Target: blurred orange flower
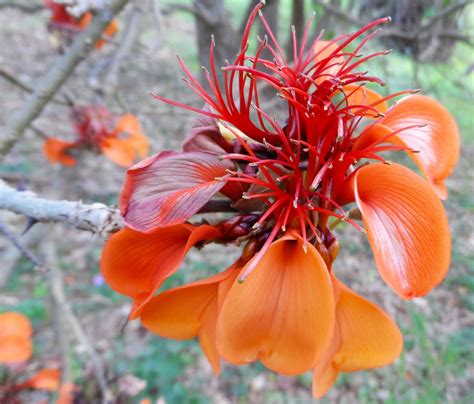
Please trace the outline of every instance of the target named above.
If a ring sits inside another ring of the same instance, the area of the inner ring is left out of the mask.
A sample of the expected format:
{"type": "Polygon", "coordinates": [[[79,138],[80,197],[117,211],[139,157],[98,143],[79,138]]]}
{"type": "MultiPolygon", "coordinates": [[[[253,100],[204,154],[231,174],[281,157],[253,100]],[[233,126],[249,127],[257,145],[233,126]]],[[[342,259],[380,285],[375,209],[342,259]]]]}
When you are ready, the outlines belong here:
{"type": "Polygon", "coordinates": [[[44,154],[52,164],[59,163],[66,166],[72,166],[76,164],[76,158],[70,153],[77,149],[88,148],[99,151],[116,164],[125,167],[131,166],[137,158],[144,158],[148,155],[149,145],[148,140],[142,131],[139,121],[134,115],[126,114],[116,118],[105,107],[81,107],[75,106],[72,112],[72,120],[76,130],[76,140],[71,142],[64,141],[56,138],[47,138],[43,147],[44,154]]]}
{"type": "MultiPolygon", "coordinates": [[[[53,0],[45,0],[44,2],[45,6],[51,11],[48,27],[53,33],[59,34],[60,39],[64,38],[67,42],[76,34],[86,28],[92,20],[93,16],[91,12],[86,12],[83,16],[79,17],[73,16],[68,12],[67,5],[58,3],[53,0]]],[[[118,31],[118,23],[114,18],[102,33],[103,39],[99,39],[95,44],[95,49],[100,49],[106,44],[108,39],[112,38],[118,31]]]]}
{"type": "Polygon", "coordinates": [[[32,345],[31,341],[32,329],[31,324],[27,317],[17,312],[8,312],[0,314],[0,363],[6,364],[10,364],[28,361],[32,354],[32,345]]]}

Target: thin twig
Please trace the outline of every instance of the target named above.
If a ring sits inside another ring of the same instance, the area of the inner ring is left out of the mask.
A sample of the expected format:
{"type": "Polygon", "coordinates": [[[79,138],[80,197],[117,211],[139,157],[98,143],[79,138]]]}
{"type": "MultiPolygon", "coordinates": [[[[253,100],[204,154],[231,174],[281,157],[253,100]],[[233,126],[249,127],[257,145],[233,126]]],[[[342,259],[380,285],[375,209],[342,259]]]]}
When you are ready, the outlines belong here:
{"type": "Polygon", "coordinates": [[[105,83],[103,87],[107,93],[111,94],[114,93],[119,82],[119,75],[122,64],[126,59],[130,53],[135,42],[140,33],[140,25],[143,15],[141,8],[137,5],[135,5],[132,10],[126,30],[123,34],[121,43],[111,63],[109,71],[103,82],[105,83]]]}
{"type": "MultiPolygon", "coordinates": [[[[33,93],[34,89],[27,84],[22,81],[14,76],[14,75],[3,68],[0,68],[0,76],[12,84],[29,93],[33,93]]],[[[57,98],[52,98],[51,101],[53,103],[64,106],[72,106],[72,100],[69,96],[64,96],[64,101],[57,98]]]]}
{"type": "Polygon", "coordinates": [[[54,326],[57,342],[61,357],[61,382],[63,385],[73,383],[71,351],[69,336],[66,325],[65,306],[67,304],[64,289],[64,284],[63,275],[58,266],[57,254],[55,242],[52,238],[46,238],[42,244],[42,248],[45,259],[48,264],[48,275],[52,301],[54,326]]]}
{"type": "Polygon", "coordinates": [[[5,156],[20,138],[25,130],[33,120],[37,118],[47,104],[67,79],[76,67],[92,49],[96,41],[102,34],[110,22],[114,15],[118,13],[126,4],[129,0],[114,0],[111,4],[110,8],[99,11],[85,30],[81,33],[77,35],[68,52],[61,56],[59,60],[37,83],[34,91],[21,109],[12,114],[11,118],[0,134],[0,159],[5,156]]]}
{"type": "MultiPolygon", "coordinates": [[[[102,403],[110,403],[112,399],[112,394],[107,383],[103,361],[93,346],[82,326],[72,309],[65,293],[64,286],[63,275],[58,265],[57,258],[57,251],[54,238],[49,238],[44,244],[45,255],[47,259],[50,278],[51,290],[57,312],[55,317],[61,320],[62,333],[65,334],[65,322],[73,333],[77,341],[86,351],[90,358],[94,372],[102,397],[102,403]]],[[[68,342],[60,339],[60,348],[64,351],[65,349],[61,344],[68,342]]],[[[70,380],[65,380],[65,376],[63,373],[63,383],[70,380]]],[[[64,334],[63,338],[68,338],[64,334]]],[[[65,354],[63,351],[63,360],[65,354]]],[[[60,331],[58,326],[58,332],[60,331]]]]}
{"type": "Polygon", "coordinates": [[[36,266],[41,267],[43,266],[40,260],[32,253],[27,249],[19,239],[4,223],[0,222],[0,233],[4,235],[19,252],[36,266]]]}

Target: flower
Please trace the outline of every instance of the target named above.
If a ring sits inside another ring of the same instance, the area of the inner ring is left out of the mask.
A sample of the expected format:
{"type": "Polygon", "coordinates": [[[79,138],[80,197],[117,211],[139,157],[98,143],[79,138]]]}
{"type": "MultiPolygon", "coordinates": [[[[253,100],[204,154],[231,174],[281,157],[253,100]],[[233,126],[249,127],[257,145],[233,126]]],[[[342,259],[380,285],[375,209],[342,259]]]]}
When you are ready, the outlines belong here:
{"type": "MultiPolygon", "coordinates": [[[[76,16],[70,14],[66,5],[57,3],[53,0],[45,0],[44,3],[46,8],[50,9],[51,13],[48,25],[48,29],[61,41],[69,42],[73,36],[87,27],[91,21],[93,16],[91,12],[87,12],[80,17],[76,16]]],[[[96,41],[95,46],[96,49],[100,49],[106,44],[107,40],[113,37],[118,32],[118,23],[114,18],[103,32],[103,39],[96,41]]]]}
{"type": "MultiPolygon", "coordinates": [[[[14,370],[16,365],[27,362],[32,357],[32,343],[31,338],[33,331],[30,320],[21,313],[13,312],[0,313],[0,364],[9,366],[14,370]]],[[[47,391],[57,391],[60,387],[61,375],[59,369],[48,368],[44,368],[37,371],[34,375],[22,382],[0,386],[0,399],[4,399],[8,401],[10,395],[25,389],[33,389],[47,391]]],[[[65,399],[64,403],[69,403],[73,401],[65,399]]]]}
{"type": "Polygon", "coordinates": [[[31,342],[32,328],[28,318],[21,314],[16,312],[6,312],[1,314],[0,315],[0,363],[5,364],[12,364],[26,361],[32,356],[32,346],[31,342]]]}
{"type": "Polygon", "coordinates": [[[207,105],[201,110],[155,95],[160,100],[200,114],[180,152],[164,151],[128,169],[120,199],[120,209],[127,227],[107,241],[100,263],[105,279],[114,289],[135,299],[132,316],[139,316],[145,328],[163,337],[179,339],[197,337],[216,374],[220,371],[220,358],[236,365],[257,361],[279,374],[292,375],[314,370],[313,394],[321,397],[336,379],[338,373],[383,366],[395,360],[402,348],[402,337],[395,323],[380,308],[353,292],[336,278],[339,244],[335,228],[343,220],[367,236],[380,276],[401,298],[408,299],[425,295],[443,279],[449,267],[451,242],[447,218],[440,198],[447,198],[445,179],[451,174],[459,156],[459,133],[450,113],[434,99],[405,90],[385,97],[366,86],[383,84],[382,80],[359,69],[365,61],[388,52],[361,55],[362,47],[378,32],[369,30],[390,20],[383,17],[356,32],[325,42],[319,36],[311,46],[307,44],[310,22],[306,26],[301,45],[295,42],[293,62],[289,63],[262,15],[269,37],[261,39],[254,54],[247,54],[250,29],[261,8],[261,3],[251,13],[236,60],[222,69],[224,84],[220,87],[214,62],[214,41],[210,49],[210,72],[205,71],[210,91],[206,91],[179,59],[189,85],[207,105]],[[241,258],[224,272],[156,295],[164,280],[176,272],[189,248],[213,242],[245,244],[241,258]],[[288,113],[275,119],[265,110],[258,94],[263,86],[272,86],[288,113]],[[408,154],[423,176],[386,158],[386,152],[408,154]],[[227,211],[230,217],[212,216],[199,226],[189,224],[197,213],[227,211]],[[206,225],[198,244],[191,242],[190,234],[206,225]],[[265,48],[272,56],[268,59],[261,55],[265,48]]]}
{"type": "Polygon", "coordinates": [[[76,164],[76,159],[71,153],[75,149],[90,148],[99,150],[117,165],[127,167],[131,166],[137,157],[143,158],[147,156],[149,147],[148,140],[142,132],[139,121],[134,115],[126,114],[116,118],[105,107],[73,107],[71,116],[76,132],[76,141],[69,142],[54,138],[47,138],[44,144],[43,150],[46,157],[52,164],[59,163],[66,166],[72,166],[76,164]]]}

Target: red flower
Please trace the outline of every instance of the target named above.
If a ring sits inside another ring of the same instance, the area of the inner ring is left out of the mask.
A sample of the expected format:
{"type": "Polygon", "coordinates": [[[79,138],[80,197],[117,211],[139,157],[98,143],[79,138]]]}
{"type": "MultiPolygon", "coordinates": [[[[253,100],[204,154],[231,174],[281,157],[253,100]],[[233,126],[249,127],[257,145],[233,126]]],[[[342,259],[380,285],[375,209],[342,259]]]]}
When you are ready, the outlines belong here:
{"type": "Polygon", "coordinates": [[[142,132],[139,122],[135,116],[130,114],[123,115],[117,119],[106,109],[102,107],[73,107],[72,118],[76,131],[77,139],[71,143],[54,138],[48,138],[44,144],[44,154],[52,164],[58,163],[68,166],[76,165],[76,159],[70,154],[74,149],[89,148],[97,149],[118,165],[126,167],[131,166],[137,157],[143,158],[147,156],[149,147],[148,140],[142,132]]]}
{"type": "Polygon", "coordinates": [[[156,95],[157,99],[195,111],[201,115],[183,145],[183,152],[161,152],[128,170],[119,204],[127,226],[135,230],[124,229],[106,243],[101,266],[113,288],[137,300],[136,284],[147,296],[140,308],[143,325],[161,336],[181,339],[197,336],[214,369],[218,371],[220,357],[236,365],[259,360],[267,367],[281,374],[295,374],[315,369],[314,394],[319,397],[331,386],[339,371],[360,370],[388,364],[397,357],[403,344],[397,327],[379,308],[355,294],[335,278],[333,266],[339,247],[334,227],[343,220],[367,235],[380,275],[404,299],[425,295],[445,277],[450,262],[450,235],[446,215],[439,197],[447,197],[444,181],[451,173],[459,156],[459,135],[453,117],[434,99],[404,91],[384,97],[365,86],[384,83],[360,69],[364,62],[385,52],[360,56],[364,44],[378,32],[365,33],[389,19],[380,19],[357,31],[329,42],[318,39],[308,48],[309,22],[299,47],[294,40],[294,59],[290,65],[270,30],[253,55],[248,55],[248,37],[253,23],[262,5],[258,5],[251,14],[236,61],[223,68],[224,85],[220,88],[211,44],[211,71],[206,74],[210,90],[206,91],[179,60],[188,78],[188,84],[207,104],[202,111],[156,95]],[[187,237],[172,242],[174,232],[194,217],[216,205],[226,206],[232,217],[209,219],[215,231],[199,239],[206,242],[246,243],[241,261],[226,271],[204,280],[153,296],[164,279],[176,271],[190,245],[187,237]],[[274,87],[288,113],[281,119],[271,117],[260,102],[259,93],[262,85],[274,87]],[[387,151],[408,153],[425,178],[398,164],[392,164],[383,157],[387,151]],[[170,267],[164,259],[166,243],[171,243],[180,254],[170,267]],[[264,48],[270,50],[271,60],[261,57],[264,48]],[[408,94],[391,106],[390,100],[408,94]],[[129,234],[134,234],[133,240],[121,243],[129,234]],[[358,45],[352,43],[365,35],[358,45]]]}

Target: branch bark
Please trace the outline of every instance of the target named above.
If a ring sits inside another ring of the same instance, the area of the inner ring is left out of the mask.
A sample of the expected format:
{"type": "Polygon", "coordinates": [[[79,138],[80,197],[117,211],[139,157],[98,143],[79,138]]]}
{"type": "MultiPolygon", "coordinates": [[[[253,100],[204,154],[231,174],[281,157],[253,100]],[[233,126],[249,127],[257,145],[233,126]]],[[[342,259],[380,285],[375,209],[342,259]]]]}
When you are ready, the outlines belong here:
{"type": "Polygon", "coordinates": [[[99,203],[95,203],[90,205],[75,201],[58,201],[43,199],[38,197],[33,193],[26,191],[19,191],[9,186],[4,182],[0,180],[0,209],[8,210],[23,215],[29,216],[41,222],[64,222],[69,224],[78,229],[89,231],[100,234],[105,235],[118,231],[123,225],[122,219],[118,210],[99,203]]]}
{"type": "Polygon", "coordinates": [[[21,137],[24,131],[34,119],[36,119],[57,91],[64,83],[80,62],[92,49],[96,40],[100,38],[103,32],[115,14],[121,11],[129,0],[114,0],[111,4],[109,9],[104,9],[98,12],[85,31],[79,34],[75,39],[68,52],[61,56],[58,62],[38,81],[34,91],[21,109],[14,113],[7,125],[0,133],[0,160],[4,157],[21,137]]]}

